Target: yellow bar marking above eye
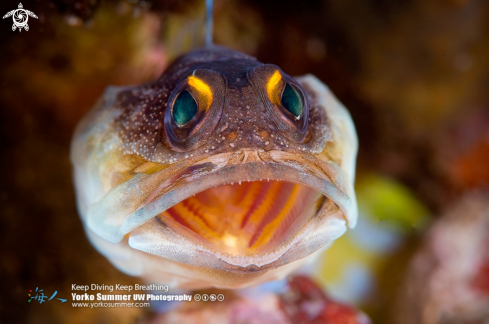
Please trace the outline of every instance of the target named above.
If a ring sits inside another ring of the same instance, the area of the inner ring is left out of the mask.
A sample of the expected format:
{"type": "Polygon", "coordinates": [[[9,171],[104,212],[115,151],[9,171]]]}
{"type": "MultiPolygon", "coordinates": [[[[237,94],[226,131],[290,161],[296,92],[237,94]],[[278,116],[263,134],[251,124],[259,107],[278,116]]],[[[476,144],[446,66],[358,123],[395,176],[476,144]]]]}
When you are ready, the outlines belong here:
{"type": "Polygon", "coordinates": [[[210,107],[212,100],[213,97],[211,89],[205,82],[193,75],[188,78],[188,85],[189,85],[193,88],[203,97],[206,102],[206,110],[210,107]]]}
{"type": "Polygon", "coordinates": [[[276,100],[278,100],[278,92],[278,88],[277,87],[282,78],[281,74],[277,69],[268,81],[267,86],[267,92],[269,97],[271,101],[275,103],[276,100]]]}

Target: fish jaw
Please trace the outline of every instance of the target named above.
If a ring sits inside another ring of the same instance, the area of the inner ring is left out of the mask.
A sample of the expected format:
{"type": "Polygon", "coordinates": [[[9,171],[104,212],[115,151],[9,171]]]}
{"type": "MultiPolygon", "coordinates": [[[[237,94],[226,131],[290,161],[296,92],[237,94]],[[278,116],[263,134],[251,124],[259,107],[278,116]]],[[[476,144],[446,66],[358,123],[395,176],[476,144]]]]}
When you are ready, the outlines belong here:
{"type": "Polygon", "coordinates": [[[321,82],[311,75],[297,79],[327,113],[330,121],[332,138],[326,145],[326,149],[316,154],[245,148],[240,148],[234,152],[188,158],[169,165],[148,162],[144,158],[120,153],[117,149],[120,145],[120,139],[114,131],[112,122],[120,113],[113,106],[114,98],[122,89],[110,88],[93,113],[80,126],[74,139],[72,149],[72,160],[75,166],[75,180],[80,214],[89,238],[94,246],[122,271],[154,281],[170,283],[174,286],[194,288],[213,286],[226,288],[239,288],[281,278],[306,262],[306,258],[330,244],[345,232],[347,223],[351,228],[355,225],[357,216],[356,203],[353,187],[354,169],[357,144],[355,131],[348,113],[321,82]],[[282,242],[243,252],[237,253],[197,238],[192,232],[167,218],[157,217],[168,209],[203,191],[240,182],[256,182],[268,180],[302,185],[319,193],[328,204],[324,204],[299,221],[291,233],[284,233],[282,242]]]}
{"type": "MultiPolygon", "coordinates": [[[[109,231],[103,233],[100,228],[107,228],[107,224],[98,223],[99,217],[88,208],[86,231],[92,244],[114,264],[123,271],[129,274],[142,277],[153,282],[161,282],[182,288],[197,289],[211,286],[221,288],[242,288],[273,280],[281,279],[292,271],[308,262],[323,248],[328,246],[346,231],[346,223],[345,214],[332,199],[323,195],[322,206],[313,206],[313,212],[305,215],[306,219],[297,218],[298,222],[295,227],[290,227],[293,231],[282,236],[285,240],[262,246],[264,249],[250,249],[247,253],[232,253],[222,250],[193,233],[161,217],[155,216],[146,221],[139,219],[142,225],[135,224],[128,226],[133,221],[129,221],[127,216],[120,226],[122,230],[119,237],[110,238],[109,231]]],[[[331,176],[337,168],[328,170],[329,176],[317,166],[325,167],[318,160],[315,169],[316,174],[312,175],[313,166],[309,165],[310,171],[302,165],[308,162],[292,163],[294,156],[281,152],[261,152],[261,158],[258,162],[259,152],[245,152],[238,158],[234,155],[212,157],[200,163],[205,166],[211,160],[217,164],[227,159],[228,163],[207,175],[213,186],[224,184],[241,179],[242,184],[267,176],[266,183],[286,179],[290,183],[294,182],[303,184],[307,182],[323,192],[333,190],[329,195],[342,202],[350,214],[352,207],[346,195],[335,189],[343,175],[331,176]],[[288,166],[277,161],[287,161],[288,166]],[[249,170],[261,170],[256,173],[249,170]],[[294,175],[302,177],[297,180],[294,175]]],[[[193,197],[192,189],[186,186],[195,186],[205,191],[205,175],[200,171],[197,177],[181,185],[186,193],[177,200],[193,197]]],[[[165,190],[158,184],[153,191],[148,191],[148,196],[154,197],[143,201],[146,207],[152,202],[163,203],[169,198],[162,194],[156,199],[154,193],[165,190]]],[[[173,180],[168,182],[176,189],[180,184],[173,180]]],[[[99,210],[101,215],[113,215],[114,209],[109,214],[99,210]]],[[[192,163],[194,172],[198,169],[192,163]]],[[[179,173],[179,178],[187,179],[179,173]]],[[[147,209],[155,211],[155,206],[147,209]]],[[[108,224],[116,223],[112,219],[108,224]]],[[[157,171],[153,176],[158,177],[157,171]]]]}

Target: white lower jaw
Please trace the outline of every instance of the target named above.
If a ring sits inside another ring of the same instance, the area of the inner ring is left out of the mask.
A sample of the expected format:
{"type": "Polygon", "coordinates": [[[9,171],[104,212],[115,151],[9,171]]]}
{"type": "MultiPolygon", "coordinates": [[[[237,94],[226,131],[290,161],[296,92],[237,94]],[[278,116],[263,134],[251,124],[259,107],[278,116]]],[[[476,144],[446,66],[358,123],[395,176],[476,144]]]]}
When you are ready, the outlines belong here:
{"type": "MultiPolygon", "coordinates": [[[[160,283],[169,285],[171,289],[177,288],[194,290],[212,287],[227,289],[236,289],[254,286],[269,281],[280,280],[295,270],[310,262],[313,262],[321,251],[320,249],[305,258],[273,267],[265,266],[261,269],[250,269],[231,266],[240,270],[231,271],[217,268],[208,268],[204,266],[191,266],[184,263],[144,252],[130,247],[127,238],[118,243],[111,243],[101,238],[85,227],[88,238],[95,248],[103,255],[117,268],[128,275],[140,277],[147,283],[160,283]]],[[[200,264],[212,264],[206,260],[207,255],[197,252],[192,254],[192,258],[200,264]]],[[[219,259],[220,263],[213,262],[217,266],[223,264],[229,266],[219,259]]]]}

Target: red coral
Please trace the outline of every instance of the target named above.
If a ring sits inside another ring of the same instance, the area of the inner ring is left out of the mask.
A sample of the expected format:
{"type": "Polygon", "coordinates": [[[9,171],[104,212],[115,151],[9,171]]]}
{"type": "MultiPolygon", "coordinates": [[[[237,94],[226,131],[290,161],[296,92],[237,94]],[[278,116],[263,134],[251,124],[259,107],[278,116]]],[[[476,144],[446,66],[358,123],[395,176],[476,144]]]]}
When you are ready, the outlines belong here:
{"type": "Polygon", "coordinates": [[[293,323],[330,324],[366,324],[370,322],[365,315],[352,307],[339,303],[328,298],[321,288],[316,283],[306,276],[294,276],[289,283],[289,290],[280,297],[280,307],[285,314],[293,323]]]}

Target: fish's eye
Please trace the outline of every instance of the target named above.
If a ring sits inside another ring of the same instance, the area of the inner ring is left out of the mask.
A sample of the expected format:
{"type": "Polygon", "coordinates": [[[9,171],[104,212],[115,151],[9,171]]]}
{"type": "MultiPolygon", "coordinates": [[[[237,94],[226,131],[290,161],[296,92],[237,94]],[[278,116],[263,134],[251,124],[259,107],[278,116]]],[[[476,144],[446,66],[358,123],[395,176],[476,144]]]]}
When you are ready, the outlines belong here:
{"type": "Polygon", "coordinates": [[[226,80],[222,74],[211,70],[197,69],[198,70],[188,71],[181,79],[168,97],[164,119],[164,143],[170,148],[177,151],[184,151],[196,149],[208,140],[208,135],[212,132],[219,122],[223,109],[224,99],[226,96],[227,85],[226,80]]]}
{"type": "Polygon", "coordinates": [[[309,105],[306,93],[299,82],[285,73],[277,66],[269,64],[262,64],[247,72],[247,79],[264,105],[266,116],[276,129],[284,136],[290,140],[299,143],[303,143],[308,140],[308,131],[309,105]]]}
{"type": "Polygon", "coordinates": [[[183,90],[178,96],[175,100],[173,107],[173,117],[176,123],[180,126],[182,126],[189,122],[196,115],[198,108],[197,104],[195,100],[187,90],[183,90]]]}
{"type": "Polygon", "coordinates": [[[302,114],[303,110],[303,100],[300,94],[292,87],[287,82],[285,88],[282,94],[281,102],[284,107],[299,120],[302,114]]]}

